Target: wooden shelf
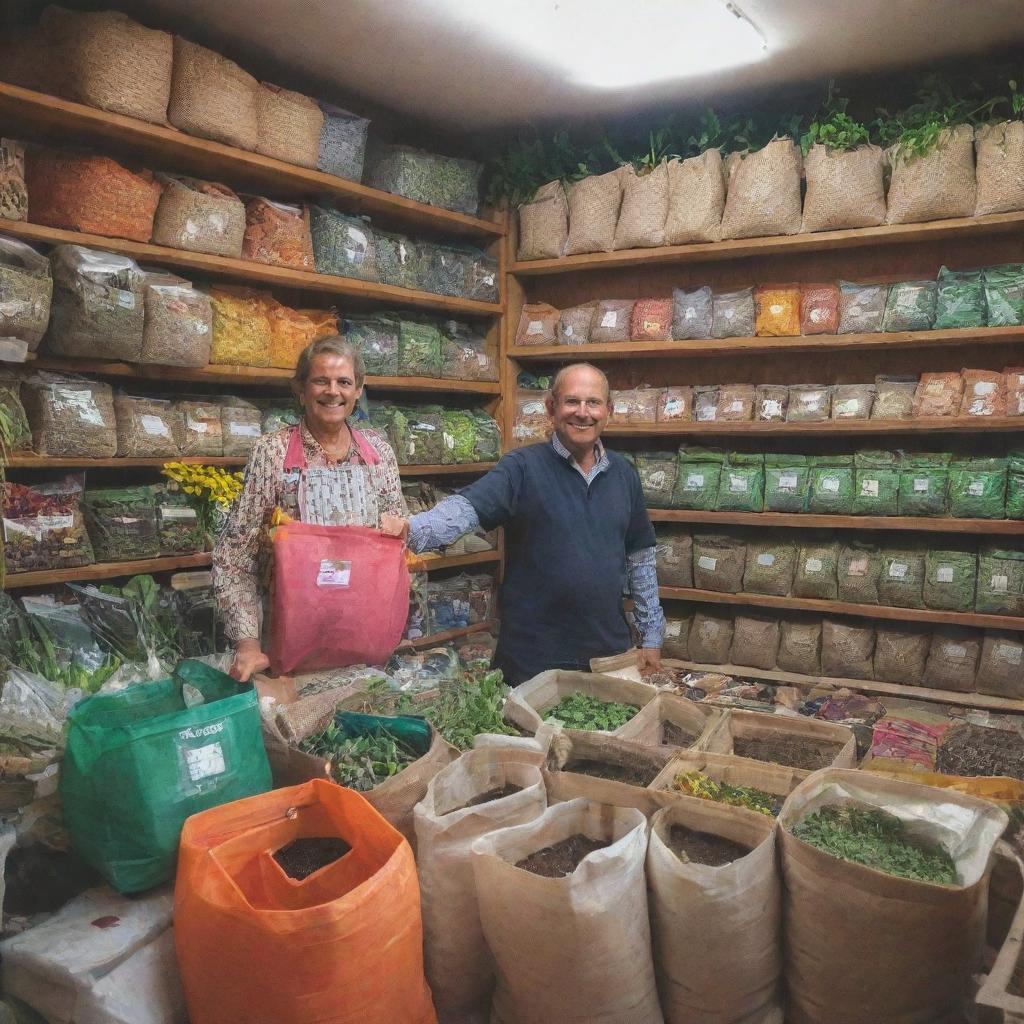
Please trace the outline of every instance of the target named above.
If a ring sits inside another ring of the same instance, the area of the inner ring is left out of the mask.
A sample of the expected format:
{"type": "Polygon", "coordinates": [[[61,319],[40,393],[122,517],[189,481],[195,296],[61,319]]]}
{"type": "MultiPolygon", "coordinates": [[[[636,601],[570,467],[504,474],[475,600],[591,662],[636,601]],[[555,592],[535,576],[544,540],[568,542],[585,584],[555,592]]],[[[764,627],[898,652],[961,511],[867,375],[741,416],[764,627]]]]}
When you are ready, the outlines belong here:
{"type": "Polygon", "coordinates": [[[1024,713],[1024,700],[974,693],[966,693],[876,681],[823,676],[809,676],[777,670],[766,670],[733,665],[713,665],[675,659],[665,659],[665,664],[693,671],[722,673],[777,685],[786,685],[804,688],[831,687],[838,689],[843,688],[878,696],[893,696],[995,711],[1024,713]]]}
{"type": "Polygon", "coordinates": [[[739,356],[810,352],[823,353],[870,350],[921,349],[948,346],[1024,342],[1024,327],[986,327],[977,329],[787,337],[755,337],[657,342],[540,346],[511,346],[507,355],[522,361],[542,361],[565,362],[583,359],[590,361],[632,360],[638,358],[699,358],[719,356],[739,356]]]}
{"type": "MultiPolygon", "coordinates": [[[[177,381],[191,383],[221,383],[245,386],[261,385],[288,387],[294,374],[292,369],[264,368],[234,365],[211,365],[196,369],[170,366],[144,365],[84,359],[66,359],[42,356],[32,362],[33,368],[148,381],[177,381]]],[[[498,382],[458,380],[422,377],[389,377],[367,376],[365,383],[367,387],[382,391],[493,395],[499,394],[500,388],[498,382]]]]}
{"type": "Polygon", "coordinates": [[[663,599],[699,603],[722,604],[816,612],[831,616],[850,616],[883,620],[921,622],[1013,631],[1024,631],[1024,617],[905,608],[827,600],[742,593],[736,594],[677,587],[660,587],[659,592],[663,599]]]}
{"type": "Polygon", "coordinates": [[[464,475],[484,474],[497,464],[493,462],[446,465],[420,465],[400,466],[400,474],[405,477],[464,475]]]}
{"type": "Polygon", "coordinates": [[[909,517],[858,516],[768,512],[756,513],[742,512],[648,509],[652,522],[732,525],[741,526],[869,530],[910,531],[966,534],[1024,536],[1024,520],[999,520],[909,517]]]}
{"type": "Polygon", "coordinates": [[[512,261],[510,272],[522,277],[597,271],[620,268],[639,268],[658,264],[715,262],[765,256],[906,244],[1020,231],[1024,226],[1024,213],[1008,213],[972,218],[951,219],[918,224],[896,225],[784,236],[775,236],[668,247],[625,250],[530,261],[512,261]]]}
{"type": "Polygon", "coordinates": [[[418,650],[427,649],[437,646],[480,632],[496,630],[498,625],[497,621],[491,620],[485,622],[439,633],[414,640],[403,640],[399,645],[398,650],[406,650],[411,649],[418,650]]]}
{"type": "Polygon", "coordinates": [[[402,228],[474,237],[484,244],[504,235],[504,224],[420,203],[369,187],[362,184],[218,143],[190,136],[170,127],[160,126],[0,82],[0,116],[10,132],[10,126],[31,131],[43,128],[60,140],[66,133],[85,140],[110,142],[120,147],[128,146],[159,170],[173,168],[241,187],[269,190],[284,199],[325,198],[348,210],[383,218],[389,223],[402,228]]]}
{"type": "Polygon", "coordinates": [[[5,574],[4,585],[5,589],[50,585],[69,582],[83,582],[175,570],[208,567],[211,563],[211,554],[206,552],[192,554],[131,561],[99,563],[73,568],[12,573],[5,574]]]}
{"type": "Polygon", "coordinates": [[[431,311],[476,316],[496,316],[502,312],[502,304],[436,295],[426,292],[308,271],[301,271],[244,260],[178,250],[162,246],[43,226],[30,223],[0,220],[0,231],[31,243],[55,244],[68,243],[117,253],[145,262],[243,283],[303,290],[431,311]]]}
{"type": "Polygon", "coordinates": [[[481,565],[494,564],[501,561],[501,556],[497,550],[491,550],[458,555],[423,555],[417,556],[423,568],[413,567],[413,571],[424,571],[428,572],[481,565]]]}
{"type": "Polygon", "coordinates": [[[644,424],[609,423],[603,433],[607,436],[634,437],[741,436],[745,435],[776,436],[854,436],[892,434],[1002,433],[1024,432],[1024,417],[942,417],[905,420],[831,420],[819,422],[781,422],[739,421],[683,422],[644,424]]]}

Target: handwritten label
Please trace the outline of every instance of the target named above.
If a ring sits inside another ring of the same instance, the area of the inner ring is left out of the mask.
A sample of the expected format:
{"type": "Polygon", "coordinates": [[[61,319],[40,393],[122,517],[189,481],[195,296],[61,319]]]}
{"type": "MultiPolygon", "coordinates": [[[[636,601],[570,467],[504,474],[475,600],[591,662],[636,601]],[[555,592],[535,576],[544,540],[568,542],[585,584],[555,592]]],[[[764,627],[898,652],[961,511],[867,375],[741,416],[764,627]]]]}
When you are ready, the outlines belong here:
{"type": "Polygon", "coordinates": [[[323,559],[320,563],[316,584],[319,587],[349,587],[351,580],[351,561],[341,560],[323,559]]]}

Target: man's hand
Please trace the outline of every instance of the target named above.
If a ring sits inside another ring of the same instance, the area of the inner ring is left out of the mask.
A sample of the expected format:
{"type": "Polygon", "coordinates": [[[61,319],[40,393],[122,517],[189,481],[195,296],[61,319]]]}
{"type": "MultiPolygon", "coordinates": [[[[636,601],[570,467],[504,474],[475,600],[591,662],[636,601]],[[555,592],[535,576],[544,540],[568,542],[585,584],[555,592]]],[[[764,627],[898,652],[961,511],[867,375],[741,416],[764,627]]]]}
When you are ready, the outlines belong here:
{"type": "Polygon", "coordinates": [[[380,530],[386,536],[400,538],[403,542],[407,540],[409,531],[409,519],[391,515],[386,513],[381,515],[380,530]]]}
{"type": "Polygon", "coordinates": [[[259,640],[254,638],[240,640],[236,645],[234,659],[229,672],[230,676],[240,682],[249,682],[252,676],[269,668],[270,662],[269,658],[261,649],[259,640]]]}
{"type": "Polygon", "coordinates": [[[639,669],[642,676],[652,672],[656,672],[661,670],[661,651],[657,648],[641,648],[639,652],[639,669]]]}

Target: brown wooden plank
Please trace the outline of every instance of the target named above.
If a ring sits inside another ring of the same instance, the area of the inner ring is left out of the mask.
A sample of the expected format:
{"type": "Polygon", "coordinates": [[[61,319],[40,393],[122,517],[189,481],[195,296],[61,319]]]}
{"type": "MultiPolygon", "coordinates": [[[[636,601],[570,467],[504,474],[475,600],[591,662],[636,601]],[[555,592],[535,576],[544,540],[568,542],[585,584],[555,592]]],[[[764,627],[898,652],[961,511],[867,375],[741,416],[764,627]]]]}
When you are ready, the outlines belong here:
{"type": "Polygon", "coordinates": [[[446,465],[422,465],[400,466],[400,474],[405,477],[437,476],[454,475],[468,475],[485,473],[497,464],[492,462],[446,465]]]}
{"type": "Polygon", "coordinates": [[[780,436],[800,435],[804,436],[863,435],[891,434],[1002,433],[1024,431],[1024,417],[943,417],[906,420],[832,420],[820,422],[792,422],[726,421],[636,424],[611,423],[605,428],[604,435],[620,437],[654,437],[658,436],[679,437],[706,435],[729,436],[757,435],[780,436]]]}
{"type": "Polygon", "coordinates": [[[414,566],[414,571],[424,571],[428,572],[446,569],[460,568],[478,565],[494,564],[500,561],[500,553],[496,550],[476,552],[459,555],[424,555],[418,556],[418,565],[414,566]]]}
{"type": "Polygon", "coordinates": [[[492,620],[435,634],[415,640],[403,640],[398,649],[410,649],[421,650],[441,645],[479,632],[496,630],[498,623],[492,620]]]}
{"type": "Polygon", "coordinates": [[[186,555],[162,557],[132,561],[99,563],[73,568],[12,573],[6,573],[4,580],[4,589],[41,586],[69,582],[85,582],[119,577],[210,566],[212,556],[208,551],[186,555]]]}

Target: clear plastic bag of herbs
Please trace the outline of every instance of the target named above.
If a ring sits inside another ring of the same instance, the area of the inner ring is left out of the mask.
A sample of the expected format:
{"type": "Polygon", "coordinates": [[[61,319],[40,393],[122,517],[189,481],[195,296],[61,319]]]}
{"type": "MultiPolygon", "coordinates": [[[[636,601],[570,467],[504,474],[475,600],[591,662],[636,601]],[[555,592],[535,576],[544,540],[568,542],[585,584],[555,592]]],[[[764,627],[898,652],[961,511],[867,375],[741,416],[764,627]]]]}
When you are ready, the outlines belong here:
{"type": "Polygon", "coordinates": [[[1002,458],[957,457],[950,463],[948,498],[950,515],[957,518],[1000,519],[1004,517],[1007,476],[1007,460],[1002,458]]]}
{"type": "Polygon", "coordinates": [[[403,318],[399,322],[398,367],[398,375],[437,378],[441,376],[442,360],[442,333],[437,323],[427,320],[416,320],[403,318]]]}
{"type": "Polygon", "coordinates": [[[196,510],[190,503],[187,496],[177,485],[170,484],[157,487],[155,496],[160,553],[165,556],[189,554],[204,551],[208,540],[205,530],[196,510]]]}
{"type": "Polygon", "coordinates": [[[855,515],[892,516],[898,513],[899,474],[899,455],[889,451],[861,451],[854,455],[855,475],[853,509],[855,515]]]}
{"type": "Polygon", "coordinates": [[[982,272],[986,311],[986,326],[1019,326],[1024,324],[1024,264],[1009,264],[987,268],[982,272]]]}
{"type": "Polygon", "coordinates": [[[897,282],[890,286],[882,322],[881,330],[886,333],[930,330],[934,324],[936,307],[937,285],[935,281],[922,281],[897,282]]]}
{"type": "Polygon", "coordinates": [[[86,525],[97,560],[102,562],[142,560],[158,557],[160,550],[154,489],[150,485],[125,488],[86,490],[83,499],[83,509],[86,525]]]}
{"type": "Polygon", "coordinates": [[[721,473],[717,505],[717,509],[727,511],[762,512],[764,505],[764,455],[733,452],[728,454],[721,473]]]}
{"type": "Polygon", "coordinates": [[[854,461],[851,455],[814,456],[810,470],[809,485],[808,511],[817,514],[852,514],[854,494],[854,461]]]}
{"type": "Polygon", "coordinates": [[[913,517],[938,517],[946,514],[949,468],[952,457],[951,453],[904,453],[901,460],[898,501],[898,512],[900,516],[913,517]]]}
{"type": "Polygon", "coordinates": [[[886,548],[881,552],[882,564],[878,587],[880,605],[919,609],[924,608],[923,590],[926,564],[926,550],[919,546],[908,546],[904,548],[886,548]]]}
{"type": "Polygon", "coordinates": [[[986,301],[982,271],[951,271],[943,266],[939,272],[937,283],[935,329],[966,329],[986,326],[986,301]]]}
{"type": "Polygon", "coordinates": [[[91,564],[96,560],[81,511],[81,500],[84,487],[84,474],[70,474],[60,479],[27,485],[6,481],[2,486],[5,566],[8,573],[78,567],[91,564]]]}
{"type": "Polygon", "coordinates": [[[411,289],[421,288],[422,268],[422,260],[420,243],[405,234],[384,232],[377,230],[375,237],[375,251],[377,278],[381,283],[411,289]]]}
{"type": "Polygon", "coordinates": [[[487,340],[485,336],[469,324],[453,320],[444,322],[441,354],[442,358],[442,376],[447,379],[466,380],[498,381],[498,366],[488,350],[487,340]]]}
{"type": "Polygon", "coordinates": [[[637,453],[635,457],[635,464],[643,492],[646,506],[656,508],[670,508],[677,475],[677,455],[675,451],[661,452],[637,453]]]}
{"type": "Polygon", "coordinates": [[[372,141],[366,154],[363,180],[367,185],[420,202],[472,215],[478,213],[480,180],[483,170],[482,165],[470,160],[444,156],[407,146],[383,144],[373,145],[372,141]]]}
{"type": "Polygon", "coordinates": [[[1007,482],[1005,512],[1007,518],[1017,520],[1024,519],[1024,451],[1015,451],[1009,453],[1007,457],[1007,482]]]}
{"type": "Polygon", "coordinates": [[[679,509],[712,511],[716,506],[725,456],[723,452],[702,448],[695,447],[679,449],[676,483],[671,506],[679,509]]]}
{"type": "Polygon", "coordinates": [[[501,432],[498,422],[491,416],[483,410],[473,410],[472,414],[475,422],[475,435],[474,462],[495,462],[501,457],[501,432]]]}
{"type": "Polygon", "coordinates": [[[375,237],[368,218],[351,216],[313,204],[310,210],[310,227],[316,269],[318,273],[371,281],[377,280],[377,264],[375,254],[375,237]]]}
{"type": "Polygon", "coordinates": [[[399,372],[399,329],[398,318],[382,314],[372,316],[348,316],[343,319],[342,328],[345,336],[360,352],[363,358],[367,375],[375,376],[397,376],[399,372]]]}
{"type": "Polygon", "coordinates": [[[439,465],[443,463],[445,451],[443,409],[439,406],[424,406],[405,410],[407,417],[406,440],[406,465],[439,465]]]}
{"type": "Polygon", "coordinates": [[[476,423],[471,411],[463,409],[446,409],[442,413],[444,435],[443,464],[462,464],[475,462],[476,442],[476,423]]]}
{"type": "Polygon", "coordinates": [[[176,573],[171,579],[171,588],[180,623],[179,635],[183,657],[199,657],[225,650],[228,645],[219,615],[210,572],[205,572],[176,573]]]}
{"type": "Polygon", "coordinates": [[[456,247],[423,240],[421,244],[421,269],[420,288],[433,294],[455,297],[464,297],[468,290],[472,260],[468,259],[465,252],[456,247]]]}
{"type": "Polygon", "coordinates": [[[26,412],[20,397],[20,379],[0,369],[0,415],[4,422],[5,446],[10,453],[32,448],[32,435],[26,412]]]}
{"type": "Polygon", "coordinates": [[[808,498],[810,475],[810,458],[805,455],[796,455],[769,453],[765,455],[765,485],[764,510],[774,512],[801,512],[805,510],[808,498]]]}
{"type": "Polygon", "coordinates": [[[372,403],[369,420],[371,425],[387,438],[397,457],[399,464],[408,464],[406,459],[408,444],[408,410],[388,403],[372,403]]]}

